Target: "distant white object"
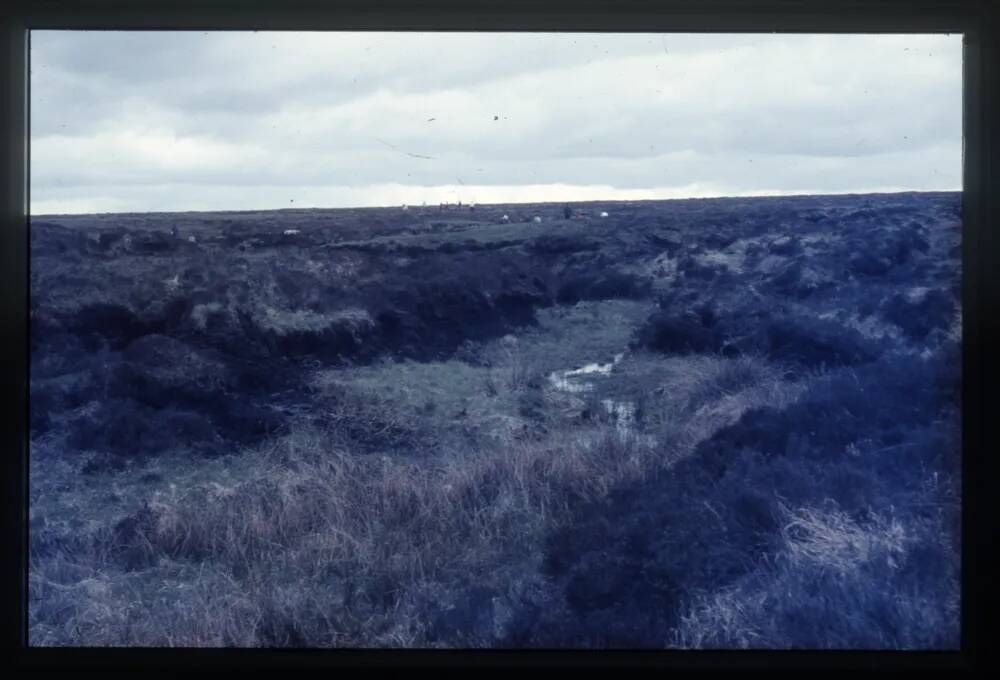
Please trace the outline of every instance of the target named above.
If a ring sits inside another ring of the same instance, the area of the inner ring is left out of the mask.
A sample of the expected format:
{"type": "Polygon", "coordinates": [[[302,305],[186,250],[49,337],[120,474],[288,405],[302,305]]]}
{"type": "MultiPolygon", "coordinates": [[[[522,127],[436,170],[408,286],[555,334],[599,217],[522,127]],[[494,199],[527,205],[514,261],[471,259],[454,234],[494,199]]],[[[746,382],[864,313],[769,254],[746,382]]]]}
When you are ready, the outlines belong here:
{"type": "Polygon", "coordinates": [[[402,206],[402,210],[407,211],[408,209],[408,205],[404,204],[402,206]]]}
{"type": "Polygon", "coordinates": [[[285,235],[296,235],[300,233],[300,230],[296,229],[287,229],[283,231],[284,236],[285,235]]]}
{"type": "Polygon", "coordinates": [[[540,216],[536,216],[533,218],[533,222],[536,223],[540,223],[542,222],[542,218],[540,216]]]}
{"type": "Polygon", "coordinates": [[[508,215],[506,214],[504,214],[501,219],[504,223],[509,222],[510,219],[508,215]]]}
{"type": "Polygon", "coordinates": [[[196,243],[196,238],[194,235],[190,235],[187,240],[192,243],[196,243]]]}
{"type": "Polygon", "coordinates": [[[608,212],[603,211],[599,214],[601,218],[605,218],[609,216],[608,212]]]}

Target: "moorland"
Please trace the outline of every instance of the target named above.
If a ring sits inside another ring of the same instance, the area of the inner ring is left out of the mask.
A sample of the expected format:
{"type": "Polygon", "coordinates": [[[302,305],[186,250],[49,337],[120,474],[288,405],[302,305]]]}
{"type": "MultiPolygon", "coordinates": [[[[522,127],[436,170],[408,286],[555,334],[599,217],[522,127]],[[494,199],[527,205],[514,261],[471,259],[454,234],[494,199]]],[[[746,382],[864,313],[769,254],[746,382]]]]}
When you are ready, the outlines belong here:
{"type": "Polygon", "coordinates": [[[961,194],[954,193],[891,194],[243,212],[33,216],[31,223],[30,385],[29,640],[32,645],[387,647],[956,648],[959,640],[961,194]]]}

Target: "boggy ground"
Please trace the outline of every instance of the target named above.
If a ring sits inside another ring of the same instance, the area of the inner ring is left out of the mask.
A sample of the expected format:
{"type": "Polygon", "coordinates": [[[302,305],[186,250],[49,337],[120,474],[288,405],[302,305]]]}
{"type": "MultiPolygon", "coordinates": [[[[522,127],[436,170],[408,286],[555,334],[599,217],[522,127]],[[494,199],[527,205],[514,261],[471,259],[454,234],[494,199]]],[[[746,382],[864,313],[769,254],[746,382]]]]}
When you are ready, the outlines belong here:
{"type": "Polygon", "coordinates": [[[941,193],[576,204],[570,220],[559,205],[40,217],[32,220],[31,386],[30,639],[40,645],[948,648],[958,645],[959,567],[960,195],[941,193]]]}

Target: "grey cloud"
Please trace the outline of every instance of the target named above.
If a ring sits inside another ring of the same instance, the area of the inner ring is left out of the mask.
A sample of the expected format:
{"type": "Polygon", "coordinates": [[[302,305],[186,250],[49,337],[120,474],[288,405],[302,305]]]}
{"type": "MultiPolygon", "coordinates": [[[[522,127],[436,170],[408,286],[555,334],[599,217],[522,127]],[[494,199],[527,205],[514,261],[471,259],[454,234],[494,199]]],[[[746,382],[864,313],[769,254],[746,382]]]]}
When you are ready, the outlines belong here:
{"type": "MultiPolygon", "coordinates": [[[[142,205],[143,190],[151,202],[164,201],[169,187],[197,183],[218,188],[217,195],[239,196],[239,187],[349,187],[358,197],[362,188],[394,184],[428,187],[468,182],[498,187],[548,183],[627,188],[709,185],[734,193],[767,190],[851,191],[868,187],[957,188],[960,178],[960,40],[931,36],[756,36],[543,34],[396,34],[346,35],[42,32],[32,38],[32,195],[41,205],[84,204],[87,188],[107,204],[142,205]]],[[[195,209],[211,199],[187,192],[179,209],[195,209]]]]}

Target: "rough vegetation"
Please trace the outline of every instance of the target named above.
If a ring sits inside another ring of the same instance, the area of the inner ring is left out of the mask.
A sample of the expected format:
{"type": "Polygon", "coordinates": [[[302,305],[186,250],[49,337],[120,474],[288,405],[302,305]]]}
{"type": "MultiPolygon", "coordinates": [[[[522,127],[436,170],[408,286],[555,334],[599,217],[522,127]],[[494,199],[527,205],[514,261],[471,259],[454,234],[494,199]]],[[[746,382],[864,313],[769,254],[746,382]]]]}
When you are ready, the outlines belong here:
{"type": "Polygon", "coordinates": [[[475,211],[431,208],[41,217],[32,220],[29,636],[36,645],[841,648],[955,648],[959,640],[960,195],[940,193],[519,206],[476,206],[475,211]]]}

